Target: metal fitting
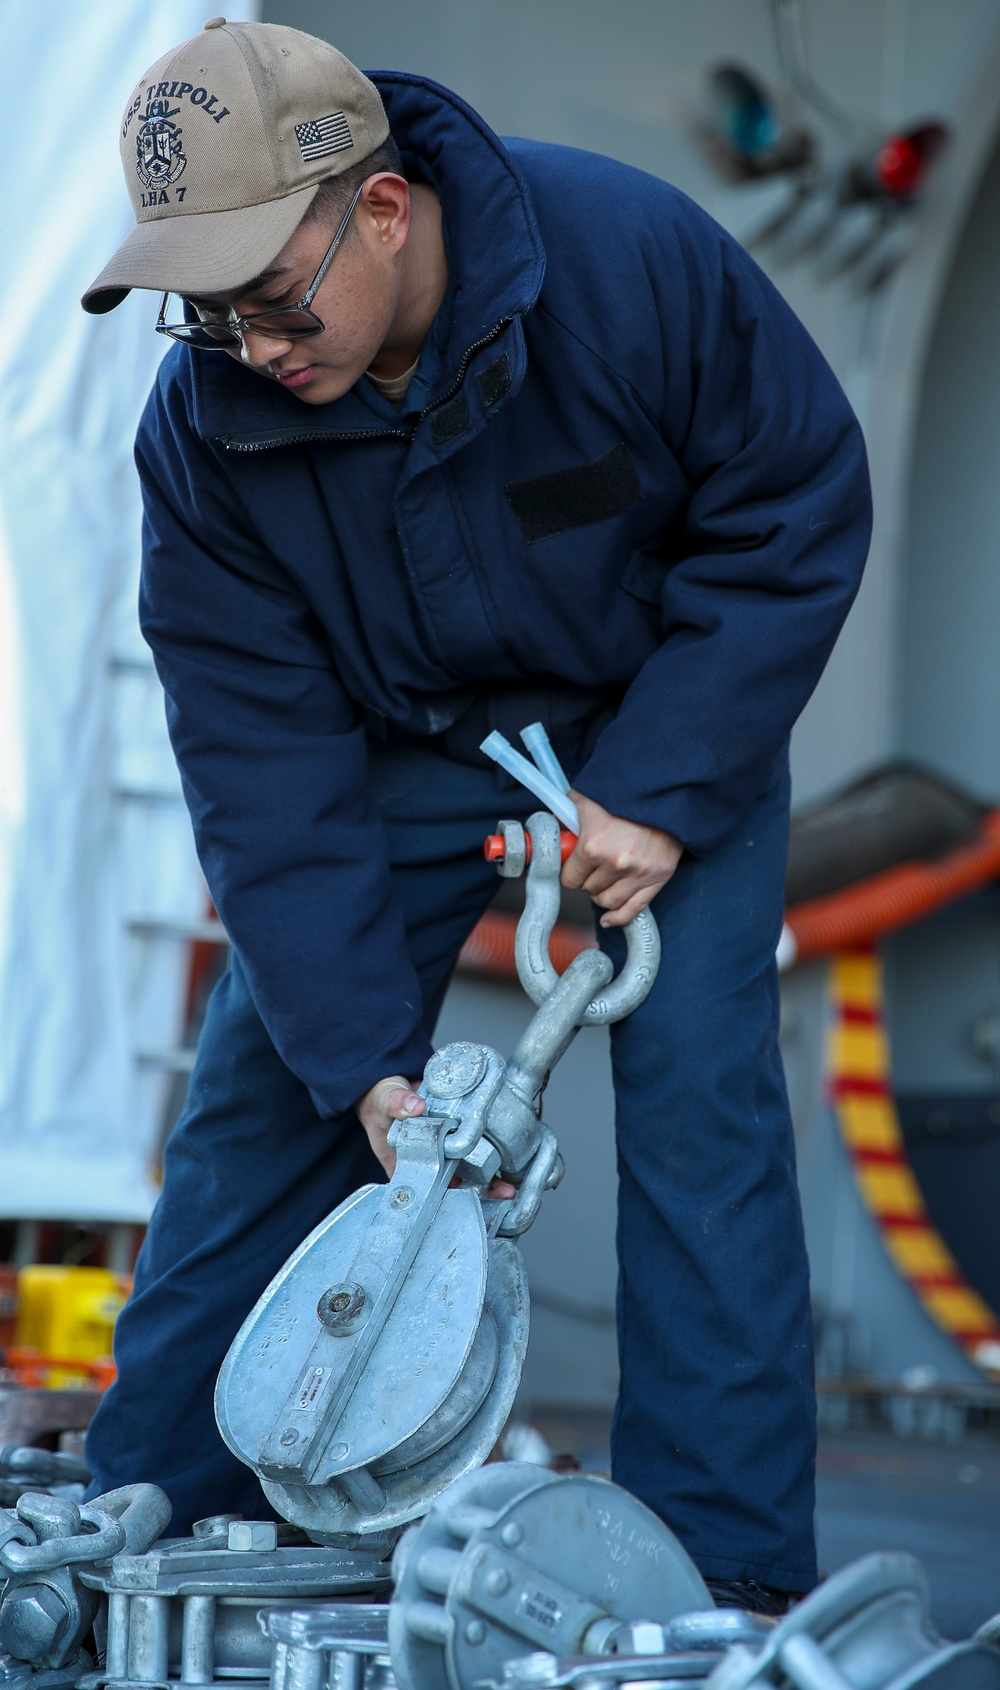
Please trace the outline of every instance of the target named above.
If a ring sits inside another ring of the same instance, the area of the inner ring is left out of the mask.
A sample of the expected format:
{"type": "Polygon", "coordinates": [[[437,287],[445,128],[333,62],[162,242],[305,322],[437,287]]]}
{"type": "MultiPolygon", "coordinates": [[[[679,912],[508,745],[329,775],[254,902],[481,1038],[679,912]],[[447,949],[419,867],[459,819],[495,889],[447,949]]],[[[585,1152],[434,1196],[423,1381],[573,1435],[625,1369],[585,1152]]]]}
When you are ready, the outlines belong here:
{"type": "Polygon", "coordinates": [[[62,1594],[47,1584],[35,1582],[18,1586],[6,1592],[0,1606],[0,1649],[16,1659],[47,1666],[59,1665],[60,1644],[67,1634],[73,1616],[62,1594]]]}
{"type": "Polygon", "coordinates": [[[323,1292],[317,1304],[317,1317],[326,1330],[336,1335],[346,1336],[355,1331],[368,1314],[368,1303],[364,1289],[356,1283],[350,1282],[330,1287],[323,1292]]]}

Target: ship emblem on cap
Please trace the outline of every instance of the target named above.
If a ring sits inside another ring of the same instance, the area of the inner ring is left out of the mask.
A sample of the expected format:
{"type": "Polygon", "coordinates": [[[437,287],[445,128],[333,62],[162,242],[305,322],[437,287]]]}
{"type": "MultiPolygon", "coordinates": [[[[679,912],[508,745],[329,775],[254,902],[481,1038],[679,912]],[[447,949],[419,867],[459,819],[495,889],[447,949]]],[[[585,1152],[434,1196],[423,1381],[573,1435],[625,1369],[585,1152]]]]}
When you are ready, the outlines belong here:
{"type": "Polygon", "coordinates": [[[136,169],[141,182],[149,189],[167,188],[177,181],[186,167],[187,159],[181,144],[182,129],[171,120],[180,112],[180,106],[169,110],[169,101],[155,98],[148,105],[136,135],[137,159],[136,169]]]}

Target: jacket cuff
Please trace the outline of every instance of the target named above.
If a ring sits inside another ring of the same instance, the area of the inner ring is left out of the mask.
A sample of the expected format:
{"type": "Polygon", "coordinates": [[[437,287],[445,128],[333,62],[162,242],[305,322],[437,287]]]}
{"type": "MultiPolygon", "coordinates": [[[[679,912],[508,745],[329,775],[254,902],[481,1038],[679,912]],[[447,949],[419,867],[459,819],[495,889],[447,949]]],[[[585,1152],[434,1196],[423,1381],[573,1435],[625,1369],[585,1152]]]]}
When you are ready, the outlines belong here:
{"type": "Polygon", "coordinates": [[[324,1118],[331,1119],[350,1111],[361,1097],[381,1079],[398,1074],[419,1082],[426,1064],[433,1052],[433,1045],[421,1030],[401,1046],[377,1054],[354,1067],[340,1071],[322,1090],[311,1089],[310,1094],[319,1113],[324,1118]]]}
{"type": "Polygon", "coordinates": [[[600,743],[573,783],[575,789],[599,804],[612,815],[672,834],[697,858],[708,854],[724,842],[756,799],[773,784],[777,772],[771,762],[740,783],[739,790],[729,789],[724,797],[708,787],[678,786],[660,792],[644,789],[635,779],[635,770],[623,771],[611,756],[602,756],[600,743]]]}

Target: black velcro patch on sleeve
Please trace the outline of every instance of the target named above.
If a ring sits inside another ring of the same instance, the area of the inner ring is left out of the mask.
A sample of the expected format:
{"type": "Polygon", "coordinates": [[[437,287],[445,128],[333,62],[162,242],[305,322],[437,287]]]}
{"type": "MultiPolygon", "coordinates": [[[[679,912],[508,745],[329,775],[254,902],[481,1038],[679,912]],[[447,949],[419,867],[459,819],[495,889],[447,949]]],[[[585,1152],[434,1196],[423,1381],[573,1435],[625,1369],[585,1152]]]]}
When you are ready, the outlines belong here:
{"type": "Polygon", "coordinates": [[[488,408],[497,402],[511,387],[511,370],[509,356],[505,353],[484,370],[477,378],[484,406],[488,408]]]}
{"type": "Polygon", "coordinates": [[[603,521],[620,514],[643,496],[637,474],[624,444],[620,444],[592,462],[507,484],[505,492],[528,544],[565,531],[603,521]]]}
{"type": "Polygon", "coordinates": [[[430,427],[434,444],[440,446],[464,431],[469,425],[469,412],[467,400],[461,393],[458,397],[432,414],[430,427]]]}

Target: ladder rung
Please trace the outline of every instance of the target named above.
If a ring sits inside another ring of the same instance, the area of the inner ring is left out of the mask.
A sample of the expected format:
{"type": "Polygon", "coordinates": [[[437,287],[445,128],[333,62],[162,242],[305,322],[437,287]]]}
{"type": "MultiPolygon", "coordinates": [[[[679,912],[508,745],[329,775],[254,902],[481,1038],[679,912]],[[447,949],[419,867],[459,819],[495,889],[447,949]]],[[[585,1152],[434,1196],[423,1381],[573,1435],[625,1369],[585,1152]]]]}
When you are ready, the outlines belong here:
{"type": "Polygon", "coordinates": [[[136,919],[128,922],[128,931],[137,936],[153,939],[167,939],[190,943],[200,943],[222,946],[229,945],[229,937],[222,923],[216,920],[208,920],[200,922],[178,922],[136,919]]]}
{"type": "Polygon", "coordinates": [[[119,800],[152,806],[157,805],[175,805],[183,802],[183,796],[179,788],[177,790],[123,786],[119,786],[114,789],[114,796],[119,800]]]}
{"type": "Polygon", "coordinates": [[[108,668],[112,674],[137,674],[155,676],[156,672],[152,659],[120,655],[111,657],[108,664],[108,668]]]}
{"type": "Polygon", "coordinates": [[[158,1051],[141,1051],[136,1054],[137,1065],[143,1068],[178,1074],[188,1074],[192,1072],[197,1052],[193,1049],[177,1048],[158,1051]]]}

